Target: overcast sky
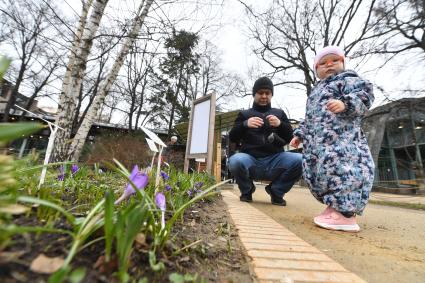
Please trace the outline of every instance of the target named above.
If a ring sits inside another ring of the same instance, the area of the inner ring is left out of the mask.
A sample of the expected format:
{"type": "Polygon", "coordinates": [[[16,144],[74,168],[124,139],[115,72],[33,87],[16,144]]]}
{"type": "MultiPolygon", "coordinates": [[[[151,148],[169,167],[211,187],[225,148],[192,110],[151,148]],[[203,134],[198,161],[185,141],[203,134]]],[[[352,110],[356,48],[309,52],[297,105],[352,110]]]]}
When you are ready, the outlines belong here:
{"type": "MultiPolygon", "coordinates": [[[[399,98],[406,94],[399,93],[402,89],[417,89],[425,91],[425,73],[424,62],[418,61],[419,57],[417,53],[403,56],[398,59],[392,61],[379,71],[373,71],[381,63],[383,59],[379,57],[373,58],[355,70],[361,75],[370,80],[375,86],[375,102],[373,107],[381,105],[385,97],[382,92],[378,90],[377,86],[384,88],[386,95],[393,99],[399,98]]],[[[223,56],[226,68],[237,70],[243,74],[251,65],[262,64],[252,54],[247,38],[246,29],[244,25],[244,17],[243,6],[235,0],[227,0],[223,12],[224,25],[222,31],[218,36],[218,46],[224,51],[223,56]]],[[[274,106],[281,106],[284,111],[289,113],[290,117],[296,119],[303,118],[305,111],[306,94],[290,88],[281,87],[277,87],[275,92],[274,101],[274,106]]],[[[256,6],[267,7],[267,3],[272,1],[244,1],[256,6]]],[[[353,65],[348,58],[347,63],[348,68],[353,68],[353,65]]],[[[245,99],[241,104],[245,109],[248,106],[245,99]]],[[[245,77],[249,82],[249,79],[245,72],[245,77]]],[[[312,56],[311,63],[315,59],[312,56]]]]}
{"type": "MultiPolygon", "coordinates": [[[[267,67],[253,55],[247,35],[247,28],[244,19],[245,15],[243,6],[236,0],[225,0],[223,6],[207,7],[192,14],[194,1],[178,1],[170,10],[174,13],[188,16],[189,20],[183,24],[185,28],[193,31],[197,30],[203,19],[210,19],[210,23],[215,24],[212,28],[206,30],[207,32],[203,34],[204,38],[213,42],[222,53],[223,68],[237,73],[243,77],[248,87],[252,86],[254,78],[248,76],[248,70],[253,69],[255,74],[267,73],[267,67]]],[[[418,56],[408,55],[393,61],[384,68],[378,72],[372,71],[381,62],[381,58],[373,58],[356,71],[376,85],[384,88],[387,95],[392,98],[400,98],[400,89],[420,89],[425,90],[424,84],[425,72],[423,61],[417,65],[418,56]]],[[[278,86],[275,90],[275,94],[272,102],[273,106],[282,108],[293,119],[303,118],[305,111],[306,94],[291,88],[278,86]]],[[[139,4],[139,0],[110,0],[108,8],[120,13],[133,9],[139,4]]],[[[80,9],[76,0],[60,0],[57,5],[63,5],[64,9],[73,14],[79,13],[80,9]],[[68,8],[73,5],[73,10],[68,8]]],[[[230,103],[236,109],[249,107],[252,103],[252,97],[234,99],[230,103]]],[[[246,0],[245,2],[254,6],[254,8],[267,7],[272,0],[246,0]]],[[[384,97],[382,92],[375,88],[376,101],[374,106],[381,104],[384,97]]],[[[169,10],[164,12],[170,14],[169,10]]],[[[347,66],[350,67],[350,61],[347,66]]]]}

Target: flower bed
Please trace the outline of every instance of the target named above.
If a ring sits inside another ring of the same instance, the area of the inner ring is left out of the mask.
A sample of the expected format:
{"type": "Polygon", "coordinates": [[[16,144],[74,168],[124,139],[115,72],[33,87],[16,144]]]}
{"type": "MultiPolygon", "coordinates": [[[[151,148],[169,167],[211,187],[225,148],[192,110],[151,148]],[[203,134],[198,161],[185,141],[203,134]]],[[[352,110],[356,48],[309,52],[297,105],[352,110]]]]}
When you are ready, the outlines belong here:
{"type": "Polygon", "coordinates": [[[39,173],[43,167],[35,164],[36,156],[17,161],[5,156],[0,156],[0,279],[7,282],[47,281],[52,282],[114,282],[195,282],[233,280],[246,282],[250,280],[248,268],[236,236],[228,219],[224,205],[219,196],[213,179],[205,174],[183,174],[171,168],[158,172],[149,168],[141,170],[135,165],[130,173],[118,162],[109,165],[107,170],[67,163],[50,165],[45,182],[39,187],[39,173]]]}

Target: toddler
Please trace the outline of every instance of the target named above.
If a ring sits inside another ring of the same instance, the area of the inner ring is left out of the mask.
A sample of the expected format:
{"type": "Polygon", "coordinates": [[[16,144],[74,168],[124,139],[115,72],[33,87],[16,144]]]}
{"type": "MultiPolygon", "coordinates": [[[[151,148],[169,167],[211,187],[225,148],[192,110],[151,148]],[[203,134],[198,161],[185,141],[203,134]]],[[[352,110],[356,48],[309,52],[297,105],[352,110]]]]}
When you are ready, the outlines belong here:
{"type": "Polygon", "coordinates": [[[296,148],[303,142],[303,175],[314,197],[327,206],[323,212],[314,218],[314,224],[327,229],[357,232],[360,228],[356,221],[356,215],[361,215],[369,198],[374,176],[374,163],[365,137],[361,128],[362,117],[371,105],[374,99],[372,85],[352,70],[345,70],[345,56],[343,50],[336,46],[328,46],[317,53],[314,62],[314,69],[319,80],[307,100],[305,120],[300,123],[300,127],[294,132],[294,137],[291,141],[290,145],[296,148]]]}

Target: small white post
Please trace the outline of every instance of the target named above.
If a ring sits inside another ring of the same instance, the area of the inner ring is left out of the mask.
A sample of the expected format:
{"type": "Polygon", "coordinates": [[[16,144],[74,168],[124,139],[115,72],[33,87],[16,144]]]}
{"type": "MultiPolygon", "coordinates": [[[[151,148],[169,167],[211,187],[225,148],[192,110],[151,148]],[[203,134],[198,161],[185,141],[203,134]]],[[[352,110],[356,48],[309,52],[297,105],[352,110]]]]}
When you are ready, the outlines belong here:
{"type": "Polygon", "coordinates": [[[151,169],[153,169],[155,156],[156,156],[156,152],[154,152],[153,155],[151,163],[151,169]]]}
{"type": "Polygon", "coordinates": [[[25,138],[22,143],[20,149],[18,157],[18,159],[21,159],[23,157],[27,143],[28,139],[26,138],[25,138]]]}
{"type": "Polygon", "coordinates": [[[51,131],[51,133],[49,137],[48,145],[46,150],[45,157],[43,165],[44,165],[42,171],[40,178],[40,182],[39,183],[38,188],[39,190],[41,186],[44,182],[47,170],[47,166],[49,162],[51,154],[53,150],[54,142],[55,138],[58,128],[58,126],[54,125],[52,127],[51,123],[49,123],[49,127],[51,131]]]}
{"type": "Polygon", "coordinates": [[[149,139],[146,139],[150,147],[151,147],[151,142],[149,141],[150,138],[153,142],[153,143],[158,145],[159,147],[159,153],[158,157],[157,168],[155,184],[155,191],[157,191],[159,183],[160,170],[161,166],[161,161],[163,148],[167,147],[167,146],[156,134],[142,126],[141,128],[144,132],[149,138],[149,139]]]}
{"type": "Polygon", "coordinates": [[[156,176],[155,187],[155,191],[157,190],[159,183],[160,172],[161,164],[162,152],[163,148],[160,144],[159,147],[159,152],[157,166],[156,176]]]}
{"type": "Polygon", "coordinates": [[[151,170],[153,169],[154,163],[154,159],[156,155],[157,152],[159,152],[154,141],[148,138],[145,138],[151,151],[153,152],[153,155],[151,163],[151,170]]]}
{"type": "Polygon", "coordinates": [[[64,130],[64,129],[51,122],[46,120],[32,112],[25,109],[15,104],[14,106],[22,110],[35,116],[41,120],[47,123],[49,127],[51,132],[49,138],[48,144],[45,155],[42,172],[40,176],[40,181],[38,187],[39,190],[41,186],[44,182],[47,170],[47,166],[49,162],[50,157],[54,147],[54,142],[56,134],[58,129],[64,130]]]}

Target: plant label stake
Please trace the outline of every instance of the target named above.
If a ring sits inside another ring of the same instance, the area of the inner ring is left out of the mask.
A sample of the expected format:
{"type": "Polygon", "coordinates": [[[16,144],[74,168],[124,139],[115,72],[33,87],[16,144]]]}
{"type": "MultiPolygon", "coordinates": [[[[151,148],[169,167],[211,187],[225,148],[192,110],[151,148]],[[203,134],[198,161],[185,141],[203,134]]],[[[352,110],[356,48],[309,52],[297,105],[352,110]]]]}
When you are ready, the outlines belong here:
{"type": "Polygon", "coordinates": [[[159,152],[158,149],[155,144],[154,141],[148,138],[145,138],[151,151],[153,152],[153,155],[151,163],[151,169],[153,168],[154,162],[155,157],[157,152],[159,152]]]}
{"type": "Polygon", "coordinates": [[[50,129],[50,134],[48,143],[47,147],[43,164],[44,165],[42,171],[40,178],[40,183],[39,181],[38,189],[40,189],[41,185],[44,183],[47,170],[47,166],[49,162],[50,157],[54,147],[54,142],[56,134],[58,129],[64,130],[64,129],[53,123],[44,119],[36,114],[23,108],[18,105],[15,104],[16,107],[22,110],[35,116],[41,120],[47,123],[50,129]]]}
{"type": "Polygon", "coordinates": [[[159,152],[158,159],[156,176],[155,185],[155,190],[157,190],[159,183],[160,171],[162,154],[163,148],[167,147],[166,145],[156,134],[142,126],[141,128],[144,132],[154,143],[158,144],[159,148],[159,152]]]}

